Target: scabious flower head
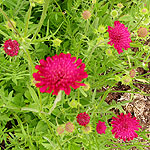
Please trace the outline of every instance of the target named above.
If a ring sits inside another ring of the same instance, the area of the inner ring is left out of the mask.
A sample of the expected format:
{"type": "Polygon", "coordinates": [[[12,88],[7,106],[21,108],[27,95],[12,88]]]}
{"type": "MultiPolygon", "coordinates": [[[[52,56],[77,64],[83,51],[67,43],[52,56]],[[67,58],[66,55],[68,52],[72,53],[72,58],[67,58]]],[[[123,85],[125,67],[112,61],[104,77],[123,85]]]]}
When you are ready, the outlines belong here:
{"type": "Polygon", "coordinates": [[[82,80],[83,79],[88,77],[88,75],[85,71],[84,73],[85,64],[81,62],[83,61],[80,59],[78,59],[75,63],[76,57],[71,57],[71,54],[67,54],[62,53],[58,55],[57,54],[51,58],[52,57],[47,57],[46,60],[41,59],[40,61],[40,65],[36,65],[35,69],[39,70],[38,71],[37,73],[33,73],[33,77],[34,77],[36,81],[40,81],[40,83],[37,83],[36,86],[40,88],[40,92],[45,93],[43,92],[50,93],[51,93],[53,89],[53,95],[58,95],[58,93],[60,90],[64,90],[67,96],[68,95],[69,95],[71,91],[71,87],[75,89],[79,88],[81,86],[85,86],[85,84],[84,83],[80,83],[82,80]]]}
{"type": "Polygon", "coordinates": [[[142,15],[143,14],[145,14],[143,15],[148,14],[148,9],[147,8],[143,8],[140,10],[142,15]]]}
{"type": "Polygon", "coordinates": [[[82,13],[82,17],[86,20],[90,18],[91,16],[91,15],[90,11],[87,10],[82,13]]]}
{"type": "Polygon", "coordinates": [[[13,56],[12,57],[18,54],[19,48],[19,43],[15,40],[14,40],[8,39],[10,40],[6,40],[3,47],[4,47],[4,51],[8,54],[7,55],[13,56]]]}
{"type": "Polygon", "coordinates": [[[66,131],[70,133],[74,131],[74,127],[73,123],[69,122],[67,124],[66,122],[65,129],[66,131]]]}
{"type": "Polygon", "coordinates": [[[123,8],[124,7],[122,3],[118,3],[117,6],[119,8],[123,8]]]}
{"type": "Polygon", "coordinates": [[[107,127],[106,128],[105,122],[98,121],[100,122],[97,123],[96,130],[98,134],[100,134],[104,133],[105,135],[105,131],[107,127]]]}
{"type": "Polygon", "coordinates": [[[88,134],[92,131],[92,127],[89,125],[86,126],[82,128],[83,133],[88,134]]]}
{"type": "Polygon", "coordinates": [[[77,114],[79,115],[75,118],[77,118],[77,122],[80,124],[78,125],[85,126],[89,123],[90,119],[90,116],[88,114],[87,115],[85,111],[84,113],[77,114]]]}
{"type": "Polygon", "coordinates": [[[57,127],[57,130],[56,130],[59,135],[63,133],[65,130],[61,125],[57,127]]]}
{"type": "Polygon", "coordinates": [[[109,26],[108,25],[108,30],[107,30],[109,34],[109,40],[111,40],[107,43],[112,46],[114,43],[114,47],[118,52],[119,54],[123,52],[122,48],[124,48],[126,51],[129,47],[130,49],[130,45],[129,45],[131,41],[130,34],[127,27],[125,27],[125,25],[120,23],[119,21],[115,21],[114,24],[114,28],[109,26]]]}
{"type": "Polygon", "coordinates": [[[124,140],[122,141],[126,141],[127,138],[128,142],[130,140],[134,140],[132,139],[138,137],[137,132],[136,134],[135,130],[137,131],[140,129],[137,129],[142,127],[139,125],[139,120],[135,119],[137,118],[135,117],[132,118],[130,113],[124,115],[122,112],[121,114],[116,117],[112,117],[113,121],[111,123],[113,128],[112,130],[112,134],[115,134],[115,138],[119,138],[124,140]]]}
{"type": "Polygon", "coordinates": [[[128,84],[132,83],[132,80],[130,76],[128,75],[124,75],[126,76],[123,76],[121,80],[122,82],[122,84],[126,85],[130,85],[128,84]]]}
{"type": "Polygon", "coordinates": [[[129,73],[131,78],[134,78],[136,74],[135,70],[133,68],[129,73]]]}
{"type": "Polygon", "coordinates": [[[103,33],[105,33],[107,29],[106,30],[105,26],[101,25],[98,27],[98,32],[103,33]]]}
{"type": "Polygon", "coordinates": [[[112,10],[111,13],[110,13],[113,18],[117,17],[118,15],[118,11],[114,10],[112,10]]]}
{"type": "Polygon", "coordinates": [[[145,28],[143,27],[140,27],[137,32],[139,37],[143,37],[143,38],[147,36],[148,32],[149,31],[145,28]]]}

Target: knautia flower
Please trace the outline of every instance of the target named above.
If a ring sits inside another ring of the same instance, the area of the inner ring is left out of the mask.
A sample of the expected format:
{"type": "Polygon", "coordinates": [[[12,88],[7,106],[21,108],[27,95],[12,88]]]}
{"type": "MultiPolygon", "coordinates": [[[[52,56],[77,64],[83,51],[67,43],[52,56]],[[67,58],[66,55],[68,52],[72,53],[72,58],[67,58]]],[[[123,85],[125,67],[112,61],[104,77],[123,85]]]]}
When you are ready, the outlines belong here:
{"type": "Polygon", "coordinates": [[[13,56],[12,57],[18,54],[19,48],[19,43],[15,40],[14,40],[8,39],[10,40],[6,40],[3,47],[4,47],[4,51],[8,54],[7,55],[13,56]]]}
{"type": "Polygon", "coordinates": [[[121,9],[122,8],[124,7],[122,3],[118,3],[117,6],[117,7],[121,9]]]}
{"type": "Polygon", "coordinates": [[[142,15],[143,14],[145,14],[143,15],[148,14],[148,9],[147,8],[143,8],[140,10],[142,15]]]}
{"type": "Polygon", "coordinates": [[[134,139],[132,138],[134,138],[138,137],[137,132],[136,134],[135,130],[138,131],[141,126],[139,124],[139,120],[136,119],[136,117],[133,117],[133,119],[130,113],[126,114],[121,113],[121,114],[116,117],[112,117],[113,121],[111,123],[113,128],[112,130],[112,134],[115,134],[115,138],[119,138],[124,140],[122,141],[126,141],[126,139],[129,141],[134,139]]]}
{"type": "Polygon", "coordinates": [[[105,131],[107,127],[106,128],[105,122],[98,121],[100,122],[97,123],[96,130],[98,134],[103,134],[104,133],[105,135],[105,131]]]}
{"type": "Polygon", "coordinates": [[[123,76],[121,80],[122,82],[122,84],[126,85],[130,85],[128,84],[132,83],[132,80],[130,76],[128,75],[124,75],[126,76],[123,76]]]}
{"type": "Polygon", "coordinates": [[[91,16],[91,15],[90,11],[87,10],[82,13],[82,17],[86,20],[90,18],[91,16]]]}
{"type": "Polygon", "coordinates": [[[70,133],[74,131],[74,127],[73,123],[69,122],[67,124],[66,122],[65,129],[66,131],[70,133]]]}
{"type": "Polygon", "coordinates": [[[61,126],[58,126],[56,132],[57,130],[58,135],[62,134],[65,130],[63,127],[64,126],[59,125],[61,126]]]}
{"type": "Polygon", "coordinates": [[[129,73],[131,78],[134,78],[136,74],[135,70],[133,68],[129,73]]]}
{"type": "Polygon", "coordinates": [[[110,13],[113,18],[117,17],[118,15],[118,11],[116,10],[112,10],[111,13],[110,13]]]}
{"type": "Polygon", "coordinates": [[[86,126],[82,128],[83,133],[88,134],[92,131],[92,127],[89,125],[86,126]]]}
{"type": "Polygon", "coordinates": [[[126,26],[118,21],[115,21],[114,23],[114,27],[108,26],[108,30],[107,30],[109,34],[109,40],[111,40],[107,43],[112,46],[113,44],[114,46],[114,47],[118,52],[119,54],[123,52],[122,48],[124,48],[126,51],[129,47],[130,49],[130,43],[131,41],[130,34],[127,27],[124,27],[126,26]]]}
{"type": "Polygon", "coordinates": [[[139,37],[143,37],[143,38],[147,36],[148,32],[147,28],[143,27],[140,27],[137,32],[139,37]]]}
{"type": "Polygon", "coordinates": [[[47,57],[46,60],[41,59],[40,61],[40,65],[36,65],[35,67],[38,71],[37,73],[33,73],[33,77],[34,77],[36,81],[41,81],[38,83],[36,83],[36,87],[38,87],[40,88],[40,92],[45,93],[43,92],[50,93],[51,93],[53,89],[53,95],[58,95],[58,92],[63,89],[67,96],[68,95],[69,95],[71,91],[71,87],[75,89],[79,88],[81,86],[85,86],[85,84],[84,83],[80,83],[82,80],[83,79],[88,77],[88,74],[84,71],[85,65],[80,58],[75,63],[76,57],[71,57],[71,54],[66,54],[62,53],[58,55],[57,54],[51,58],[52,57],[47,57]]]}
{"type": "Polygon", "coordinates": [[[84,113],[77,114],[79,115],[75,118],[77,118],[77,122],[80,124],[78,125],[85,126],[89,123],[90,119],[90,116],[88,114],[87,115],[85,111],[84,113]]]}

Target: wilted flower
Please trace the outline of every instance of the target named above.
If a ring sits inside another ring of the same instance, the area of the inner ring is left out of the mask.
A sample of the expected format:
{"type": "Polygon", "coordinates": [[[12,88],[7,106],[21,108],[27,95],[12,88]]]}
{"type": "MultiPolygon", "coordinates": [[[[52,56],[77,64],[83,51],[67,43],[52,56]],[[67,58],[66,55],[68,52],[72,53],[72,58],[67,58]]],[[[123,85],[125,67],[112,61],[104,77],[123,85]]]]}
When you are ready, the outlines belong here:
{"type": "Polygon", "coordinates": [[[114,47],[118,52],[119,54],[123,52],[122,48],[124,48],[126,51],[129,47],[130,49],[130,44],[131,40],[129,31],[127,29],[129,28],[125,27],[125,25],[120,23],[119,21],[115,21],[114,24],[114,28],[109,26],[108,25],[108,30],[107,30],[109,34],[109,39],[111,40],[107,43],[112,46],[113,44],[114,46],[114,47]]]}
{"type": "Polygon", "coordinates": [[[136,73],[134,69],[132,69],[129,74],[130,74],[130,77],[133,78],[135,77],[136,73]]]}
{"type": "Polygon", "coordinates": [[[3,47],[4,47],[4,51],[8,54],[6,55],[14,56],[18,54],[19,48],[19,43],[15,40],[8,39],[10,40],[6,40],[3,47]]]}
{"type": "Polygon", "coordinates": [[[66,122],[65,129],[66,131],[70,133],[74,131],[74,127],[73,123],[69,122],[67,124],[66,122]]]}
{"type": "Polygon", "coordinates": [[[100,134],[104,133],[105,135],[105,131],[107,127],[106,128],[105,122],[98,121],[100,122],[97,123],[96,130],[98,134],[100,134]]]}
{"type": "Polygon", "coordinates": [[[127,75],[123,76],[121,80],[122,82],[122,84],[127,85],[129,85],[132,81],[131,77],[127,75]]]}
{"type": "Polygon", "coordinates": [[[90,18],[91,16],[91,15],[90,11],[87,10],[82,13],[82,17],[86,20],[90,18]]]}
{"type": "Polygon", "coordinates": [[[79,88],[81,86],[85,86],[85,84],[84,83],[80,83],[82,80],[83,79],[88,77],[88,75],[85,71],[84,73],[85,64],[81,62],[83,61],[80,59],[78,59],[75,63],[76,57],[71,57],[71,54],[67,54],[62,53],[58,55],[57,54],[51,58],[52,57],[47,57],[46,60],[41,59],[40,61],[40,65],[36,65],[35,69],[39,70],[38,71],[37,73],[33,73],[33,77],[34,77],[36,81],[40,81],[40,83],[37,83],[36,86],[40,88],[40,92],[45,93],[43,92],[50,93],[51,93],[53,89],[53,95],[58,95],[58,93],[60,90],[64,90],[67,95],[69,95],[71,91],[71,87],[75,89],[79,88]]]}
{"type": "Polygon", "coordinates": [[[92,127],[89,125],[88,125],[84,127],[83,126],[82,130],[85,134],[89,134],[92,130],[92,127]]]}
{"type": "Polygon", "coordinates": [[[142,27],[140,27],[137,32],[139,37],[143,37],[143,38],[147,36],[148,32],[146,28],[142,27]]]}
{"type": "Polygon", "coordinates": [[[117,6],[119,8],[123,8],[124,7],[122,3],[118,3],[117,6]]]}
{"type": "Polygon", "coordinates": [[[75,118],[77,118],[77,122],[80,124],[78,125],[85,126],[89,123],[90,119],[90,116],[88,114],[87,115],[85,111],[84,113],[77,114],[79,115],[75,118]]]}
{"type": "Polygon", "coordinates": [[[130,113],[124,115],[122,112],[121,114],[116,117],[112,117],[113,121],[111,123],[113,128],[112,130],[112,134],[115,134],[115,138],[119,138],[124,140],[122,141],[126,141],[127,138],[128,142],[130,140],[134,140],[132,139],[138,137],[137,132],[136,134],[135,130],[137,131],[140,129],[137,129],[142,127],[139,125],[139,120],[136,119],[136,117],[133,117],[133,119],[130,113]]]}
{"type": "Polygon", "coordinates": [[[63,133],[65,130],[61,125],[57,127],[57,132],[59,135],[63,133]]]}

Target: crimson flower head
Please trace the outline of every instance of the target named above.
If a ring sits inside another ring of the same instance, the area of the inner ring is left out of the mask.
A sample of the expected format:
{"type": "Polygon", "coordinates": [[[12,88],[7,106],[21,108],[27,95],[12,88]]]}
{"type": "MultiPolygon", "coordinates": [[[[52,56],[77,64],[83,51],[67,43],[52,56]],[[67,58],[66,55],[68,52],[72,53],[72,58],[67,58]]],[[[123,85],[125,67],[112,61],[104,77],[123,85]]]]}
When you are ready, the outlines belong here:
{"type": "Polygon", "coordinates": [[[113,121],[111,123],[113,128],[112,130],[112,134],[115,134],[115,138],[119,138],[124,140],[122,141],[126,141],[126,139],[129,141],[134,139],[132,138],[134,138],[138,137],[137,133],[134,131],[136,130],[138,131],[140,129],[137,129],[142,127],[139,124],[139,120],[136,119],[136,117],[131,118],[131,114],[129,113],[124,115],[122,112],[121,114],[116,117],[112,117],[113,121]]]}
{"type": "Polygon", "coordinates": [[[88,74],[84,71],[85,65],[80,58],[75,63],[76,57],[71,57],[71,54],[67,54],[62,53],[58,55],[57,54],[51,58],[52,57],[47,57],[46,60],[41,59],[40,61],[40,65],[36,65],[35,67],[38,71],[37,73],[33,73],[33,76],[37,82],[38,81],[40,82],[35,84],[35,86],[40,88],[40,92],[45,93],[43,92],[50,93],[51,93],[53,89],[53,95],[58,95],[58,93],[60,90],[64,90],[67,95],[69,95],[71,91],[71,87],[75,89],[79,88],[81,86],[85,86],[85,84],[84,83],[80,83],[82,80],[83,79],[88,77],[88,74]]]}
{"type": "Polygon", "coordinates": [[[85,111],[84,113],[77,114],[79,115],[75,118],[77,118],[77,122],[80,124],[78,125],[85,126],[89,123],[90,119],[90,116],[88,114],[87,115],[85,111]]]}
{"type": "Polygon", "coordinates": [[[130,34],[127,27],[124,27],[126,26],[118,21],[115,21],[114,23],[114,27],[108,26],[108,30],[107,30],[109,34],[109,40],[111,40],[107,43],[112,46],[114,43],[114,47],[118,52],[119,54],[123,52],[122,48],[124,48],[126,51],[129,47],[130,49],[130,43],[131,41],[130,34]]]}
{"type": "Polygon", "coordinates": [[[6,55],[14,56],[18,54],[19,48],[19,43],[15,40],[8,39],[10,40],[6,40],[3,47],[4,47],[4,51],[8,54],[6,55]]]}
{"type": "Polygon", "coordinates": [[[105,122],[98,121],[100,122],[97,123],[96,130],[98,134],[100,134],[104,133],[105,135],[105,131],[107,127],[106,128],[105,122]]]}

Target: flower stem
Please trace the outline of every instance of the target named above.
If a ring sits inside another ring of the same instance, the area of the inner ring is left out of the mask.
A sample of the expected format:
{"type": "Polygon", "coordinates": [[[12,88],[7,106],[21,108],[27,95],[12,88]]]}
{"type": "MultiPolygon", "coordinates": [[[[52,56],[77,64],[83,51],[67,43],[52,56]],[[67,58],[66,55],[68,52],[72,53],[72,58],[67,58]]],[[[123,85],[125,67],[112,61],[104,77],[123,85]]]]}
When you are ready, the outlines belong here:
{"type": "Polygon", "coordinates": [[[32,6],[30,3],[30,7],[29,7],[27,19],[24,32],[24,37],[26,37],[28,29],[28,26],[31,14],[32,6]]]}
{"type": "Polygon", "coordinates": [[[57,137],[54,132],[49,122],[44,114],[41,114],[41,118],[46,122],[52,134],[56,140],[58,144],[60,149],[62,150],[62,147],[58,139],[57,138],[57,137]]]}
{"type": "Polygon", "coordinates": [[[106,43],[110,40],[107,40],[100,42],[96,45],[94,46],[88,58],[88,59],[85,64],[87,67],[87,65],[89,62],[91,58],[93,53],[98,46],[103,43],[106,43]]]}
{"type": "Polygon", "coordinates": [[[43,10],[40,21],[38,25],[38,28],[37,28],[33,37],[31,41],[33,41],[36,37],[42,26],[45,18],[46,16],[46,14],[50,0],[45,0],[45,2],[43,6],[43,10]]]}
{"type": "Polygon", "coordinates": [[[21,39],[21,36],[11,21],[4,11],[0,8],[0,11],[8,21],[11,25],[12,27],[19,36],[21,39]]]}

